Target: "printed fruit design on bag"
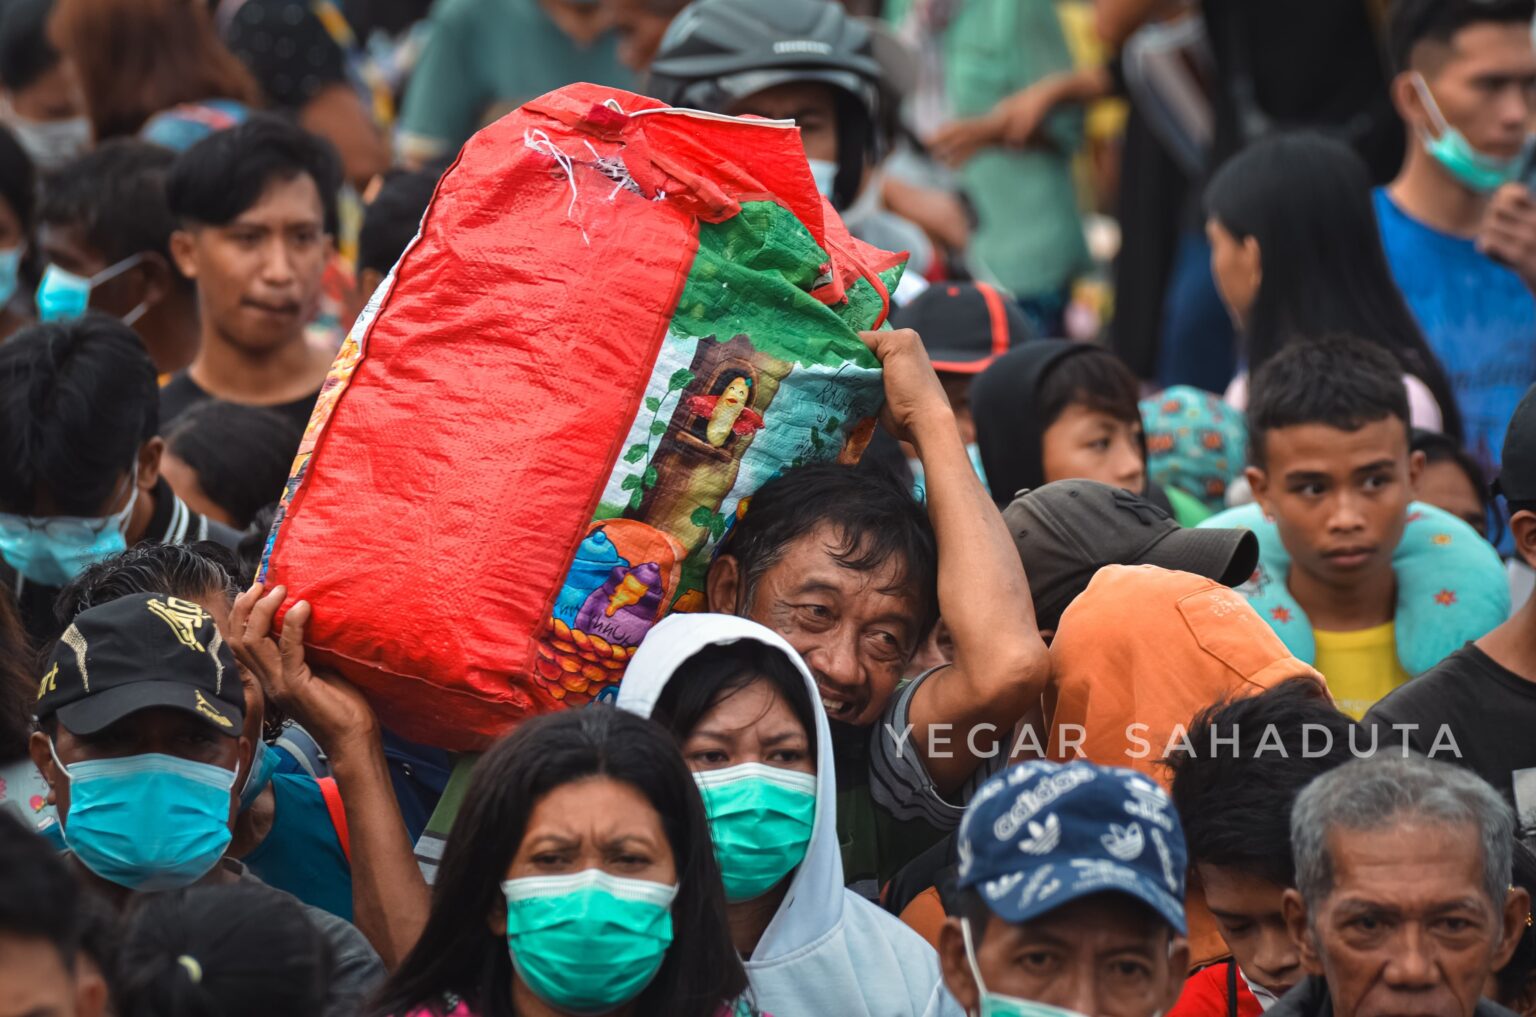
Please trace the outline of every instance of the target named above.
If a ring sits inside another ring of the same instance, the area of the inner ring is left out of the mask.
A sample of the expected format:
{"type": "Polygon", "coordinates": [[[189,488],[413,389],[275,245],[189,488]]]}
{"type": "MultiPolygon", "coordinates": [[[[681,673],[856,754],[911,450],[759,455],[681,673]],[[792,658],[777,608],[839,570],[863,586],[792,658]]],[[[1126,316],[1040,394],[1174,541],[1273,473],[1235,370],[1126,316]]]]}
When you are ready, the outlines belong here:
{"type": "MultiPolygon", "coordinates": [[[[868,351],[796,334],[772,299],[816,288],[815,276],[795,280],[791,272],[815,273],[827,258],[793,216],[776,204],[759,201],[726,223],[701,225],[699,250],[625,446],[537,643],[536,679],[552,698],[573,706],[614,694],[625,665],[650,627],[669,610],[702,610],[704,577],[714,548],[745,496],[791,465],[834,458],[855,463],[869,440],[882,393],[879,371],[868,351]],[[779,258],[790,278],[766,276],[786,291],[767,283],[752,254],[779,258]],[[850,361],[849,353],[863,353],[863,366],[850,361]]],[[[845,311],[855,323],[860,313],[878,313],[880,296],[865,283],[866,292],[852,291],[845,311]]]]}

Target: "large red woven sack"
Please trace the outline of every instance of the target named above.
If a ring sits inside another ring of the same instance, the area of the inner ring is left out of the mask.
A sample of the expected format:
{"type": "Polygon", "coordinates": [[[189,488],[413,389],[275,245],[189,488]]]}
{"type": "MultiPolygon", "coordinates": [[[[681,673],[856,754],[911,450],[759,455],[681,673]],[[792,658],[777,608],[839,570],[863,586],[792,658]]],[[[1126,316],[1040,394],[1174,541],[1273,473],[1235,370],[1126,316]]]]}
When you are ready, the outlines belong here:
{"type": "Polygon", "coordinates": [[[529,103],[472,137],[440,183],[415,240],[356,322],[321,393],[268,543],[262,578],[315,605],[307,637],[312,661],[336,668],[367,693],[387,727],[406,737],[452,749],[479,749],[527,716],[612,695],[640,638],[668,610],[699,610],[709,554],[749,494],[792,464],[835,458],[857,461],[882,398],[879,366],[855,332],[882,325],[902,259],[854,241],[818,194],[793,126],[673,110],[627,92],[576,84],[529,103]]]}

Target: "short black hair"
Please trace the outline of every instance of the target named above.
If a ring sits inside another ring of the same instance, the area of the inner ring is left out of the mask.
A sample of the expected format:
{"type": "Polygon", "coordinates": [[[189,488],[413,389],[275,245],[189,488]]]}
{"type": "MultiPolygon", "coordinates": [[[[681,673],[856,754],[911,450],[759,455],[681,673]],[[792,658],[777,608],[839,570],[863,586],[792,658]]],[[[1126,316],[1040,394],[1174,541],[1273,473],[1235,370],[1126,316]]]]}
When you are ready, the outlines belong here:
{"type": "Polygon", "coordinates": [[[1039,408],[1039,427],[1042,434],[1072,405],[1082,405],[1127,423],[1138,424],[1142,422],[1139,405],[1140,389],[1136,376],[1118,356],[1106,349],[1090,347],[1081,352],[1057,358],[1046,370],[1037,384],[1037,400],[1039,408]]]}
{"type": "MultiPolygon", "coordinates": [[[[799,466],[766,483],[752,498],[746,512],[737,519],[717,548],[717,554],[734,556],[741,570],[743,601],[750,606],[759,581],[792,543],[825,523],[841,536],[838,564],[857,572],[870,572],[890,562],[899,565],[895,588],[887,592],[910,592],[918,602],[919,631],[914,634],[920,644],[937,620],[938,551],[932,525],[924,509],[890,476],[883,473],[868,473],[835,462],[799,466]]],[[[711,605],[717,611],[732,611],[736,605],[711,605]]]]}
{"type": "Polygon", "coordinates": [[[118,487],[122,474],[136,464],[139,448],[157,434],[159,398],[155,367],[136,333],[117,319],[91,312],[76,321],[32,324],[0,345],[0,511],[31,515],[38,492],[48,490],[61,514],[95,516],[118,487]]]}
{"type": "Polygon", "coordinates": [[[1471,25],[1481,23],[1521,23],[1529,26],[1536,15],[1536,0],[1396,0],[1392,5],[1388,28],[1388,46],[1393,68],[1398,72],[1409,69],[1414,49],[1422,42],[1450,43],[1458,32],[1471,25]]]}
{"type": "Polygon", "coordinates": [[[438,183],[438,175],[427,171],[396,173],[387,179],[365,211],[358,242],[358,270],[371,269],[383,274],[389,272],[415,236],[438,183]]]}
{"type": "Polygon", "coordinates": [[[1172,772],[1171,796],[1183,826],[1191,866],[1201,862],[1236,869],[1285,888],[1294,885],[1294,869],[1290,841],[1290,813],[1296,796],[1313,778],[1351,759],[1353,721],[1331,704],[1321,686],[1311,678],[1292,678],[1258,694],[1215,704],[1202,711],[1186,731],[1190,752],[1180,751],[1164,762],[1172,772]]]}
{"type": "Polygon", "coordinates": [[[37,175],[33,163],[9,127],[0,124],[0,196],[11,208],[21,227],[23,237],[30,244],[35,223],[37,182],[37,175]]]}
{"type": "Polygon", "coordinates": [[[1341,431],[1356,431],[1368,424],[1393,416],[1402,421],[1407,434],[1410,413],[1402,366],[1389,352],[1377,345],[1349,335],[1337,334],[1320,338],[1292,341],[1263,364],[1252,380],[1247,414],[1250,440],[1250,458],[1254,465],[1262,467],[1265,461],[1265,440],[1270,430],[1318,423],[1341,431]]]}
{"type": "Polygon", "coordinates": [[[183,460],[198,476],[199,485],[207,498],[230,514],[234,527],[241,530],[249,526],[257,511],[281,497],[302,437],[302,430],[296,422],[270,409],[246,406],[209,399],[190,408],[175,418],[165,431],[168,452],[183,460]]]}
{"type": "Polygon", "coordinates": [[[767,681],[784,700],[804,728],[813,761],[816,757],[817,731],[814,711],[821,708],[812,699],[799,668],[778,648],[751,639],[742,639],[731,643],[706,646],[685,660],[672,674],[657,700],[651,714],[652,718],[665,726],[681,745],[714,704],[760,680],[767,681]]]}
{"type": "Polygon", "coordinates": [[[318,188],[326,232],[337,233],[337,194],[342,182],[342,167],[330,143],[273,114],[254,114],[240,125],[208,135],[177,156],[168,177],[167,192],[170,210],[182,225],[227,225],[259,202],[269,185],[308,176],[318,188]]]}
{"type": "Polygon", "coordinates": [[[9,0],[0,12],[0,85],[13,92],[28,88],[42,76],[57,66],[61,58],[48,37],[48,23],[53,7],[53,0],[9,0]]]}
{"type": "Polygon", "coordinates": [[[55,600],[54,611],[60,630],[67,628],[77,616],[90,609],[131,595],[153,593],[194,601],[214,590],[224,591],[232,601],[240,590],[230,570],[234,559],[229,551],[207,541],[192,544],[144,543],[91,565],[64,586],[55,600]]]}
{"type": "Polygon", "coordinates": [[[108,141],[64,166],[49,178],[38,215],[42,223],[57,227],[79,227],[89,245],[110,264],[143,252],[157,252],[175,269],[170,253],[170,236],[177,227],[166,200],[166,180],[175,156],[169,149],[133,138],[116,138],[108,141]]]}
{"type": "Polygon", "coordinates": [[[165,1017],[169,1015],[220,1015],[224,1017],[260,1017],[271,1014],[321,1017],[333,972],[335,954],[297,899],[258,884],[241,883],[223,886],[199,886],[137,897],[129,913],[120,957],[118,993],[121,1017],[165,1017]]]}
{"type": "Polygon", "coordinates": [[[0,810],[0,933],[19,938],[45,941],[57,951],[64,967],[71,971],[79,945],[79,928],[76,918],[77,905],[82,891],[62,860],[46,840],[27,827],[7,810],[0,810]]]}

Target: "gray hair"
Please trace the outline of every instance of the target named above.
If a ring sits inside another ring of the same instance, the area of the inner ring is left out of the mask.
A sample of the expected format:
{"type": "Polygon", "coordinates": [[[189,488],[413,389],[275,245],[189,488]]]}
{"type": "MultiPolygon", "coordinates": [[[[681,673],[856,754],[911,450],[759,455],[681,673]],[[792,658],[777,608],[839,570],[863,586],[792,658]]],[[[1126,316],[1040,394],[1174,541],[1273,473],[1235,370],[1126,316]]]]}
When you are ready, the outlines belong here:
{"type": "Polygon", "coordinates": [[[1333,861],[1328,850],[1328,837],[1335,828],[1359,831],[1378,830],[1398,820],[1426,820],[1435,825],[1475,827],[1481,840],[1484,890],[1497,911],[1502,908],[1511,878],[1515,820],[1511,808],[1491,786],[1475,774],[1456,765],[1413,755],[1382,755],[1352,760],[1318,777],[1299,794],[1291,812],[1291,837],[1297,888],[1310,910],[1333,890],[1333,861]]]}

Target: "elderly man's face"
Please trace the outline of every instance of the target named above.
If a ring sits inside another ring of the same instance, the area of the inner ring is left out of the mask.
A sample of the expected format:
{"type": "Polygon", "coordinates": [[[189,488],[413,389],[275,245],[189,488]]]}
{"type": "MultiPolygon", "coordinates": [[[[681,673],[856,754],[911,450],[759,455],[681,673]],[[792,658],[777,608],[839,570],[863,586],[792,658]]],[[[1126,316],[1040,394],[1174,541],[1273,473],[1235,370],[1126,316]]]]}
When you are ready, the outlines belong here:
{"type": "Polygon", "coordinates": [[[1309,913],[1297,890],[1286,891],[1286,919],[1308,973],[1326,976],[1336,1017],[1471,1017],[1488,975],[1509,960],[1528,912],[1529,900],[1524,890],[1510,890],[1497,905],[1489,901],[1483,885],[1482,848],[1475,827],[1409,822],[1369,831],[1334,830],[1327,841],[1334,872],[1334,887],[1309,913]]]}

